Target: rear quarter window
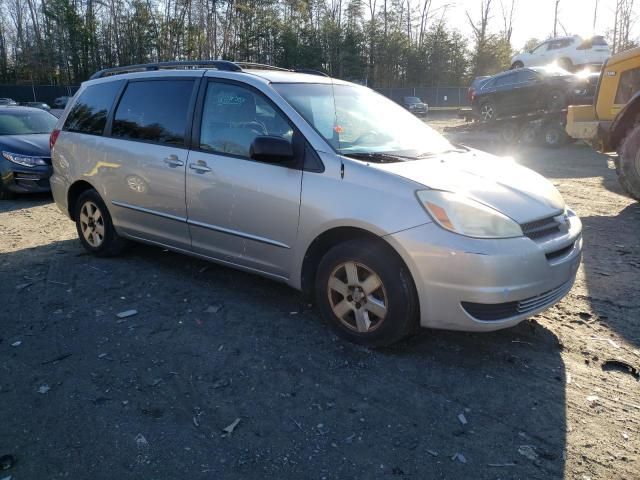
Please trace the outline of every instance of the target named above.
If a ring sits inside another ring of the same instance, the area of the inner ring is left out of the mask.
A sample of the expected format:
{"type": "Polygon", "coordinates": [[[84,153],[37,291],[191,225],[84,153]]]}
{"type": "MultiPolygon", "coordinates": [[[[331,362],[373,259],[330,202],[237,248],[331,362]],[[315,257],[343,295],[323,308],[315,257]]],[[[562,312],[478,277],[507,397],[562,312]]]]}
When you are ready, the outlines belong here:
{"type": "Polygon", "coordinates": [[[97,84],[86,87],[73,105],[65,122],[63,130],[94,135],[102,135],[106,124],[106,121],[115,98],[123,83],[123,80],[97,84]]]}

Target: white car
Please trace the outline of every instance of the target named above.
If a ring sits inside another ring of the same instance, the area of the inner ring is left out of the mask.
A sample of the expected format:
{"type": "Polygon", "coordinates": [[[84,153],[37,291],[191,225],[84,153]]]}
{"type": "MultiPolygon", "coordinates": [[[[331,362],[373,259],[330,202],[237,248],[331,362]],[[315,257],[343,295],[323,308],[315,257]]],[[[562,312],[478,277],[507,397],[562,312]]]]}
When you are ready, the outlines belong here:
{"type": "Polygon", "coordinates": [[[572,71],[591,66],[599,68],[611,55],[609,47],[603,36],[595,36],[585,39],[576,35],[567,37],[558,37],[547,40],[531,50],[517,54],[511,60],[511,69],[526,67],[546,65],[555,62],[561,67],[567,70],[572,71]]]}

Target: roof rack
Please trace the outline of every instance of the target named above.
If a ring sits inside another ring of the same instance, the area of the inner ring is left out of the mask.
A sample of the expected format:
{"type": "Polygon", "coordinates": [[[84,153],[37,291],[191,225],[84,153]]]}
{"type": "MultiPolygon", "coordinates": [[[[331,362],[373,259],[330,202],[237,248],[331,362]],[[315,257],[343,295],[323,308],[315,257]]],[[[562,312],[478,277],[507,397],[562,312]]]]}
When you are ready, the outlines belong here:
{"type": "Polygon", "coordinates": [[[244,68],[294,72],[329,77],[329,75],[321,71],[312,69],[302,68],[293,70],[264,64],[249,62],[235,62],[224,60],[200,60],[198,61],[171,61],[132,65],[109,68],[95,72],[88,80],[92,80],[114,75],[136,72],[153,71],[164,69],[185,69],[210,68],[224,71],[241,72],[244,68]]]}
{"type": "Polygon", "coordinates": [[[222,60],[203,60],[199,61],[172,61],[141,64],[109,68],[98,71],[91,76],[90,80],[101,78],[108,76],[132,72],[149,71],[155,71],[163,69],[172,69],[213,68],[223,71],[242,71],[242,68],[234,62],[222,60]]]}
{"type": "Polygon", "coordinates": [[[285,68],[265,64],[250,62],[239,61],[237,62],[232,62],[236,65],[242,68],[260,69],[269,70],[286,71],[291,72],[292,70],[285,68]]]}

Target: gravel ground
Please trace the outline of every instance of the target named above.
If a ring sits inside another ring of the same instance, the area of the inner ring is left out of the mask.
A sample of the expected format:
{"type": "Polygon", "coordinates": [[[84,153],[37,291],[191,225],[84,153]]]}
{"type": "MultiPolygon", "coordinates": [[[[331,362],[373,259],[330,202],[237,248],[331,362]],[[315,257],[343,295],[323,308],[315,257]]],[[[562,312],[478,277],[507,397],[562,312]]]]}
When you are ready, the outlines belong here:
{"type": "MultiPolygon", "coordinates": [[[[299,478],[324,479],[408,477],[462,479],[640,479],[640,382],[633,374],[606,361],[621,360],[640,368],[640,304],[637,279],[640,272],[640,207],[621,194],[610,160],[585,146],[571,145],[555,150],[529,147],[503,150],[489,135],[457,135],[456,140],[507,156],[551,178],[584,222],[585,257],[574,289],[560,304],[515,328],[488,334],[427,331],[390,349],[373,351],[340,341],[298,293],[271,281],[148,246],[134,246],[118,259],[99,259],[86,255],[76,238],[75,228],[47,197],[24,197],[0,203],[0,366],[0,455],[13,455],[14,465],[0,473],[15,480],[54,478],[143,479],[299,478]],[[119,319],[116,314],[135,308],[137,315],[119,319]]],[[[439,116],[431,121],[437,129],[457,122],[439,116]]]]}

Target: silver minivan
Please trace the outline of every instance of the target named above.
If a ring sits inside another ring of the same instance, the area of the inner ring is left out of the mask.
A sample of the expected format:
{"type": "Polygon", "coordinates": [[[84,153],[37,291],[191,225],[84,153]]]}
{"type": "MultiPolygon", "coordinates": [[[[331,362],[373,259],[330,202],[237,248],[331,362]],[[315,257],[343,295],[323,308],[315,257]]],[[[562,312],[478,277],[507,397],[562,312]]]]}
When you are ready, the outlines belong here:
{"type": "Polygon", "coordinates": [[[312,295],[319,310],[344,337],[376,347],[399,341],[418,326],[471,331],[488,331],[512,326],[558,302],[572,287],[582,254],[581,222],[549,181],[512,161],[451,143],[403,108],[367,88],[321,75],[219,61],[137,65],[102,71],[83,84],[62,115],[51,139],[54,173],[50,181],[56,203],[76,224],[80,240],[88,251],[101,256],[117,255],[128,240],[145,242],[272,278],[312,295]]]}

